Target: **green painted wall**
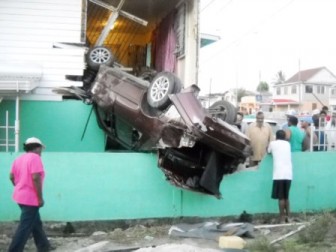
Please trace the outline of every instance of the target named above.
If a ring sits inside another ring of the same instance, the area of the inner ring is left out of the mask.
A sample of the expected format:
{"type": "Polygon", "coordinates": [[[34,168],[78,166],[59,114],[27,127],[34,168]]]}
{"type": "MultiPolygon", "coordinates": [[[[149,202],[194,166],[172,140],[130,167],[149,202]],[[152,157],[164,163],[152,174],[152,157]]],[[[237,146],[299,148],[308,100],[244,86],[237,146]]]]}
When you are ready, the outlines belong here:
{"type": "MultiPolygon", "coordinates": [[[[277,213],[277,202],[270,198],[272,179],[272,159],[268,155],[263,161],[259,170],[239,172],[225,177],[221,184],[222,200],[218,200],[213,197],[178,189],[170,185],[165,179],[163,174],[157,167],[156,154],[130,153],[75,153],[45,152],[42,157],[45,165],[46,172],[45,191],[44,195],[46,203],[41,211],[44,220],[70,221],[132,219],[187,216],[210,217],[217,216],[238,215],[244,210],[250,213],[277,213]]],[[[332,190],[336,173],[334,162],[336,158],[336,152],[317,152],[313,153],[293,153],[294,175],[290,197],[292,210],[295,212],[336,209],[336,191],[332,190]]],[[[11,200],[12,188],[8,178],[9,167],[17,154],[5,153],[0,153],[0,221],[18,220],[19,212],[15,203],[11,200]]]]}
{"type": "MultiPolygon", "coordinates": [[[[59,102],[20,101],[20,147],[26,138],[32,136],[39,137],[46,144],[47,148],[43,154],[43,159],[47,173],[45,188],[45,196],[46,204],[42,211],[44,219],[64,221],[132,219],[189,216],[210,217],[215,216],[238,215],[244,210],[251,213],[277,213],[277,202],[270,198],[272,182],[272,159],[268,155],[263,161],[259,170],[239,172],[225,177],[221,185],[222,200],[196,193],[175,188],[166,181],[164,175],[157,167],[156,154],[133,153],[129,152],[104,153],[104,134],[97,124],[94,112],[91,117],[83,141],[81,139],[91,107],[86,105],[79,101],[69,101],[59,102]]],[[[291,192],[291,205],[294,212],[332,209],[336,208],[336,193],[333,189],[336,172],[334,161],[336,157],[336,152],[317,152],[313,153],[293,153],[294,171],[294,179],[291,192]]],[[[0,221],[17,220],[19,213],[18,208],[15,203],[11,200],[12,188],[8,178],[11,163],[18,154],[0,152],[0,221]]],[[[5,111],[9,111],[11,126],[15,122],[15,101],[1,101],[0,106],[0,125],[4,125],[5,111]]],[[[0,140],[4,138],[4,132],[0,130],[0,140]]]]}
{"type": "MultiPolygon", "coordinates": [[[[40,138],[44,142],[47,147],[46,151],[51,152],[99,152],[104,151],[104,134],[97,124],[95,114],[92,112],[83,140],[81,140],[91,108],[91,106],[86,105],[80,101],[69,100],[61,102],[47,101],[20,101],[20,108],[19,112],[20,120],[20,148],[22,151],[22,144],[26,138],[33,136],[40,138]]],[[[0,124],[2,127],[5,123],[6,111],[9,111],[10,121],[10,125],[14,125],[15,115],[15,101],[11,100],[5,100],[0,103],[0,124]]],[[[4,139],[4,131],[0,130],[0,139],[4,139]]],[[[14,139],[13,133],[10,138],[14,139]]],[[[2,152],[5,148],[0,148],[2,152]]]]}

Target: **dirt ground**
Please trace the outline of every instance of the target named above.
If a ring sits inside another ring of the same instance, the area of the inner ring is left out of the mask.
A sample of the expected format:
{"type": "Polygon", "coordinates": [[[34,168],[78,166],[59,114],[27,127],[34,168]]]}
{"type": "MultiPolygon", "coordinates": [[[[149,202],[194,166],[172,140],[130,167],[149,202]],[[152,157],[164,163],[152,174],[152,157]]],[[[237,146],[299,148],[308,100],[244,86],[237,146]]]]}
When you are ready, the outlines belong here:
{"type": "MultiPolygon", "coordinates": [[[[54,222],[44,222],[45,229],[51,242],[56,248],[56,252],[131,251],[147,252],[152,251],[179,251],[183,252],[200,251],[230,251],[228,250],[220,250],[218,244],[218,240],[213,240],[198,238],[184,238],[171,236],[167,233],[172,226],[179,223],[200,223],[208,221],[212,221],[220,223],[238,223],[239,217],[227,217],[219,219],[199,219],[195,218],[185,219],[178,218],[174,219],[119,221],[81,222],[66,223],[54,222]]],[[[254,238],[242,237],[246,242],[245,250],[238,251],[287,251],[291,252],[300,251],[336,251],[336,224],[334,214],[329,214],[326,216],[323,212],[318,214],[306,215],[302,214],[296,216],[291,219],[291,223],[278,225],[276,215],[270,215],[250,216],[250,220],[254,228],[253,232],[254,238]],[[277,242],[276,240],[289,234],[289,236],[277,242]],[[323,238],[315,239],[320,236],[323,238]]],[[[16,227],[17,223],[10,222],[6,223],[0,223],[0,251],[6,251],[16,227]]],[[[36,251],[34,243],[31,239],[26,246],[25,252],[36,251]]]]}

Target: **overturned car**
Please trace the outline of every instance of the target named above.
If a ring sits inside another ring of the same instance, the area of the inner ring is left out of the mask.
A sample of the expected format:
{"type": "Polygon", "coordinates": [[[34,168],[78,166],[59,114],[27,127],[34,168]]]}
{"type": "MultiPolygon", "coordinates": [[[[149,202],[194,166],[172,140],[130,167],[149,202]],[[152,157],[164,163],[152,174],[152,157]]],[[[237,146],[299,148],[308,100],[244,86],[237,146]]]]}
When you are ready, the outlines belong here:
{"type": "Polygon", "coordinates": [[[250,153],[249,139],[235,127],[224,121],[229,111],[232,118],[232,108],[214,104],[210,110],[203,108],[197,97],[198,87],[192,86],[186,89],[181,89],[182,85],[179,79],[173,74],[169,72],[161,72],[150,82],[141,79],[116,68],[101,66],[96,78],[91,87],[90,91],[93,104],[97,117],[99,125],[107,135],[111,145],[120,145],[127,149],[139,151],[156,151],[158,156],[158,166],[164,173],[168,181],[175,186],[220,197],[219,185],[224,175],[236,172],[238,165],[243,165],[250,153]]]}

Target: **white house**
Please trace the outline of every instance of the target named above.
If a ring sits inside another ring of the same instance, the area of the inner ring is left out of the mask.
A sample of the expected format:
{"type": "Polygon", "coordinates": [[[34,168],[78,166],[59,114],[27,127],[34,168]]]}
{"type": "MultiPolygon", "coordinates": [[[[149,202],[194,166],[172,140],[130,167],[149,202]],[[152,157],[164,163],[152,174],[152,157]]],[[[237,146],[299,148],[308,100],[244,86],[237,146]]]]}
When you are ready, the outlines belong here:
{"type": "Polygon", "coordinates": [[[321,67],[317,68],[304,70],[298,72],[283,83],[274,85],[273,90],[273,103],[274,111],[286,111],[292,109],[302,112],[308,112],[321,107],[324,105],[329,106],[336,105],[336,92],[335,88],[336,82],[336,76],[329,70],[325,67],[321,67]]]}
{"type": "Polygon", "coordinates": [[[82,85],[81,82],[73,82],[66,79],[65,75],[82,75],[85,67],[84,54],[84,47],[70,48],[58,48],[58,42],[78,44],[85,44],[85,26],[82,25],[86,18],[86,1],[78,0],[40,0],[36,1],[32,0],[23,1],[15,0],[2,0],[0,3],[0,32],[1,36],[0,45],[0,80],[1,92],[0,96],[4,96],[9,93],[16,93],[17,89],[25,93],[31,91],[31,95],[21,94],[21,98],[27,99],[44,100],[59,100],[62,98],[52,92],[53,88],[62,86],[65,87],[73,85],[82,85]]]}

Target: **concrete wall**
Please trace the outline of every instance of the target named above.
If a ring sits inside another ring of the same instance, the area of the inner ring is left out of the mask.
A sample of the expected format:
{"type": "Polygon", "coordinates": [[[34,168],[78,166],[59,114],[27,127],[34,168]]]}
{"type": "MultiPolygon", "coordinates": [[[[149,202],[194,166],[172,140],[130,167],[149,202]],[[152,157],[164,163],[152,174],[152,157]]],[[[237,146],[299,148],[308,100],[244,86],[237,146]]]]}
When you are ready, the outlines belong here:
{"type": "MultiPolygon", "coordinates": [[[[272,180],[272,160],[269,155],[264,159],[259,170],[239,172],[225,177],[221,184],[222,200],[196,193],[175,188],[166,181],[163,174],[156,166],[156,154],[132,153],[67,153],[45,152],[43,156],[46,171],[45,192],[45,205],[41,211],[44,220],[67,221],[104,220],[154,218],[187,216],[208,217],[234,215],[238,215],[244,210],[250,213],[277,213],[277,202],[270,198],[272,180]]],[[[333,188],[336,171],[334,164],[336,152],[317,152],[315,153],[293,153],[294,177],[290,196],[292,210],[296,212],[334,209],[336,205],[336,192],[333,188]]],[[[1,188],[0,199],[0,221],[6,221],[17,220],[19,215],[18,206],[11,200],[12,188],[8,176],[10,166],[17,154],[0,153],[0,184],[1,188]]]]}

